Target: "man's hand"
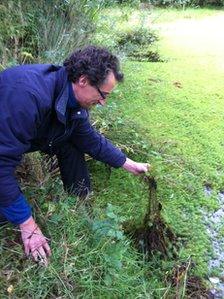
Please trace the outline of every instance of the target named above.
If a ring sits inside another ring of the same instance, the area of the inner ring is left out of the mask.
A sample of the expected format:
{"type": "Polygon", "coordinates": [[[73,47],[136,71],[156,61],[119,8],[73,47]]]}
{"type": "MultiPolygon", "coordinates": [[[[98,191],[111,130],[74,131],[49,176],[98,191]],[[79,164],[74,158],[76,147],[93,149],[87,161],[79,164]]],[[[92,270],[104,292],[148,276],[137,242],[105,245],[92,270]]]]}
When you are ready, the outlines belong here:
{"type": "Polygon", "coordinates": [[[35,261],[40,263],[43,265],[47,266],[48,262],[47,257],[51,255],[51,251],[49,246],[47,240],[36,223],[35,222],[32,216],[30,218],[23,223],[19,225],[21,231],[21,235],[22,239],[24,245],[25,253],[28,257],[31,253],[31,255],[35,261]]]}
{"type": "Polygon", "coordinates": [[[148,171],[149,171],[150,167],[150,164],[146,163],[139,163],[132,160],[128,158],[127,158],[125,163],[124,163],[122,167],[126,170],[134,174],[135,175],[139,175],[148,171]]]}

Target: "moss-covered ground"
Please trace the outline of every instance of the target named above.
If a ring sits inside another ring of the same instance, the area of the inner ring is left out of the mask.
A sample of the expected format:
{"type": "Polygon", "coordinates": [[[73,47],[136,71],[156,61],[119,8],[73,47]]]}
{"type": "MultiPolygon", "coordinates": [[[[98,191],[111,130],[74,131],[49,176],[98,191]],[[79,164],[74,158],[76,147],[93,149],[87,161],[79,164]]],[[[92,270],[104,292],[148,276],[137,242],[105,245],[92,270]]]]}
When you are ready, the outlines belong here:
{"type": "MultiPolygon", "coordinates": [[[[204,195],[204,184],[209,183],[216,193],[224,188],[224,127],[223,82],[224,76],[222,42],[224,29],[220,18],[224,18],[223,11],[197,9],[184,11],[155,11],[153,26],[160,27],[161,40],[158,48],[165,61],[157,63],[125,61],[124,70],[126,76],[125,83],[119,86],[109,100],[107,108],[99,109],[96,116],[100,121],[101,130],[128,153],[130,157],[136,160],[150,163],[158,185],[158,196],[163,206],[163,217],[177,235],[182,237],[182,245],[176,259],[161,260],[156,254],[148,262],[133,246],[130,239],[125,236],[122,229],[122,222],[140,223],[145,212],[148,198],[146,189],[142,180],[119,169],[109,169],[99,162],[89,161],[94,190],[92,209],[79,206],[76,199],[63,193],[59,180],[50,182],[42,188],[27,188],[26,193],[29,198],[37,203],[36,215],[43,230],[50,238],[53,252],[50,264],[47,268],[43,268],[24,258],[21,246],[15,241],[14,234],[15,229],[10,226],[1,227],[0,298],[11,298],[176,298],[176,290],[172,287],[169,279],[174,267],[191,259],[194,266],[187,274],[207,278],[208,273],[207,262],[213,253],[203,220],[202,211],[215,211],[218,206],[216,195],[209,198],[204,195]],[[50,193],[61,198],[60,202],[45,201],[50,193]],[[179,19],[174,23],[174,16],[179,19]],[[205,36],[204,28],[208,29],[205,36]]],[[[181,297],[177,298],[184,298],[184,288],[181,297]]]]}

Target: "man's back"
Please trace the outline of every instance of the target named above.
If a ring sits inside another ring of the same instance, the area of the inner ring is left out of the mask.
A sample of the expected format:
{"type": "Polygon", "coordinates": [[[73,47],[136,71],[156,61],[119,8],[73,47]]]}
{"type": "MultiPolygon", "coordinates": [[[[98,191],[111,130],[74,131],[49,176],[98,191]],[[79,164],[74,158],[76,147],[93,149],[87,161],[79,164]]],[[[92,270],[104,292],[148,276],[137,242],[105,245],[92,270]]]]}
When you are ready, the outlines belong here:
{"type": "Polygon", "coordinates": [[[0,194],[1,204],[6,205],[13,201],[20,194],[20,190],[12,174],[15,168],[20,162],[22,154],[30,150],[31,142],[36,136],[37,130],[41,125],[45,117],[52,108],[52,103],[55,93],[56,87],[60,88],[66,80],[62,78],[61,85],[56,83],[57,78],[61,68],[50,65],[25,65],[16,67],[10,68],[0,73],[0,166],[1,170],[0,175],[0,194]]]}
{"type": "MultiPolygon", "coordinates": [[[[23,90],[28,90],[32,92],[38,96],[42,98],[46,95],[47,96],[53,96],[54,90],[55,88],[56,74],[61,68],[60,66],[56,66],[48,64],[31,64],[29,65],[24,65],[12,67],[5,70],[0,73],[0,94],[2,91],[2,89],[7,89],[12,88],[10,89],[18,88],[18,90],[25,89],[23,90]]],[[[0,101],[4,100],[1,96],[0,101]]]]}

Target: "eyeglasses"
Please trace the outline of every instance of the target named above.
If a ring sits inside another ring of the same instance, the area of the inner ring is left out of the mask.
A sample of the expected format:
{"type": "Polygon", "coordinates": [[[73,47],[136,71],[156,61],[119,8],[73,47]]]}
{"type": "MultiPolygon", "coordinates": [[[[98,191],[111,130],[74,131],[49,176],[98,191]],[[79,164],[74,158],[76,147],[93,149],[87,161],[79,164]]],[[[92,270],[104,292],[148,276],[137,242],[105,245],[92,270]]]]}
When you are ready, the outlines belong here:
{"type": "Polygon", "coordinates": [[[95,86],[95,87],[100,95],[105,101],[106,97],[107,99],[108,93],[101,91],[98,86],[95,86]]]}

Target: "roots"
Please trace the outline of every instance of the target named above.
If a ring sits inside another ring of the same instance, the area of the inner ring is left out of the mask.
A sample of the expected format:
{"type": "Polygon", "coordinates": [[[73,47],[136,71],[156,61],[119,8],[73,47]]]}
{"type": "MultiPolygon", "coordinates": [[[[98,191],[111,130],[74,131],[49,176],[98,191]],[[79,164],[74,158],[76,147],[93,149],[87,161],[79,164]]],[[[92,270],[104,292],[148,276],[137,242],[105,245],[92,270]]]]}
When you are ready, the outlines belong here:
{"type": "Polygon", "coordinates": [[[154,178],[145,176],[144,179],[149,189],[149,199],[147,211],[144,217],[143,223],[139,227],[135,227],[127,225],[126,233],[130,235],[139,251],[145,254],[150,255],[153,253],[160,252],[163,257],[165,257],[171,254],[175,254],[175,249],[172,253],[170,249],[173,249],[177,239],[175,235],[162,218],[161,214],[162,206],[158,200],[156,194],[157,185],[154,178]]]}

